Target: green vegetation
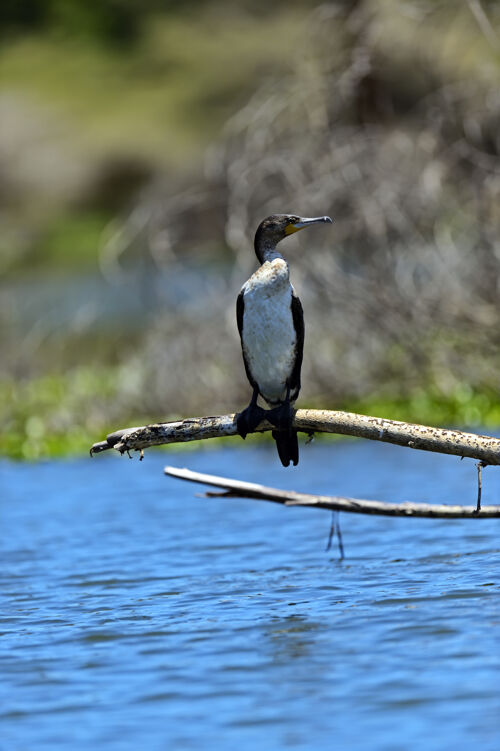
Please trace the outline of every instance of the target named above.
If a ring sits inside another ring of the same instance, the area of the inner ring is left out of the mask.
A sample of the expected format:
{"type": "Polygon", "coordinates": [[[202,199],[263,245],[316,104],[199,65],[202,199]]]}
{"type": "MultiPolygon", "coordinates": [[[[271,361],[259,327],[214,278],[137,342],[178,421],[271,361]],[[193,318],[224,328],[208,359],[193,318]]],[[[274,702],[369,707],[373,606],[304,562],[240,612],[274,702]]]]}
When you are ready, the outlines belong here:
{"type": "Polygon", "coordinates": [[[247,397],[232,311],[240,273],[250,270],[249,241],[259,218],[278,207],[333,214],[333,234],[318,236],[314,253],[304,254],[301,239],[289,242],[291,266],[306,307],[308,359],[304,380],[303,405],[338,408],[428,424],[497,428],[500,422],[498,331],[499,115],[498,3],[464,4],[368,0],[326,3],[309,15],[314,2],[236,2],[108,0],[94,4],[79,0],[7,0],[0,9],[0,116],[0,208],[4,225],[0,239],[0,421],[0,455],[29,459],[86,452],[90,444],[117,428],[185,415],[236,409],[247,397]],[[224,256],[224,264],[237,257],[235,278],[209,277],[212,294],[195,279],[192,289],[206,295],[206,311],[188,305],[190,269],[202,259],[224,256]],[[161,284],[177,273],[181,306],[174,316],[161,284]],[[84,298],[105,267],[110,285],[102,300],[84,298]],[[107,256],[102,243],[116,230],[119,240],[107,256]],[[149,305],[119,305],[125,297],[146,299],[149,305]],[[122,271],[137,284],[119,288],[122,271]]]}
{"type": "Polygon", "coordinates": [[[0,453],[18,459],[37,459],[53,456],[82,453],[88,449],[89,435],[95,430],[101,430],[103,426],[99,405],[116,397],[116,385],[115,374],[108,370],[88,369],[82,367],[59,376],[46,376],[19,383],[9,380],[0,380],[0,403],[6,407],[6,414],[1,415],[3,429],[0,439],[0,453]]]}
{"type": "Polygon", "coordinates": [[[50,269],[53,274],[55,270],[59,273],[74,273],[97,264],[97,257],[103,232],[110,219],[102,212],[79,212],[77,213],[66,213],[55,219],[48,227],[37,248],[36,252],[24,259],[25,268],[31,272],[35,269],[46,273],[50,269]]]}
{"type": "Polygon", "coordinates": [[[0,185],[7,239],[0,240],[0,271],[23,273],[34,261],[39,270],[51,274],[61,260],[67,270],[73,259],[75,270],[94,265],[100,241],[95,229],[130,207],[140,186],[167,170],[172,181],[189,171],[199,171],[205,147],[217,136],[227,117],[246,101],[264,77],[287,72],[307,13],[307,5],[278,3],[268,12],[257,6],[250,13],[238,5],[228,10],[223,3],[86,3],[75,0],[71,2],[30,2],[22,13],[15,2],[0,10],[0,26],[4,32],[0,49],[2,130],[0,144],[11,156],[4,164],[0,185]],[[65,231],[71,232],[72,252],[60,252],[65,231]],[[74,237],[80,227],[82,238],[74,237]],[[53,241],[59,249],[49,248],[53,241]]]}
{"type": "MultiPolygon", "coordinates": [[[[0,403],[6,406],[6,410],[0,417],[4,429],[0,437],[0,454],[15,459],[42,459],[63,456],[85,455],[93,443],[104,439],[105,435],[120,428],[157,422],[162,417],[157,414],[136,413],[127,403],[126,394],[130,387],[130,373],[121,367],[91,368],[81,366],[58,376],[46,376],[16,383],[12,380],[0,380],[0,403]]],[[[500,423],[500,405],[496,392],[474,392],[464,385],[445,397],[432,390],[419,389],[404,399],[383,399],[376,396],[362,400],[348,400],[340,405],[308,405],[301,400],[299,407],[313,406],[350,411],[391,419],[445,427],[464,426],[472,430],[479,428],[496,429],[500,423]]],[[[186,449],[203,446],[204,441],[177,446],[186,449]]],[[[168,420],[190,415],[169,414],[168,420]]],[[[269,436],[255,436],[252,440],[268,440],[269,436]]],[[[230,443],[237,439],[223,439],[230,443]]],[[[326,437],[316,436],[320,440],[326,437]]]]}
{"type": "Polygon", "coordinates": [[[231,26],[221,24],[216,14],[207,9],[194,18],[189,16],[157,17],[148,21],[140,40],[131,51],[97,46],[87,41],[70,38],[54,39],[36,36],[16,38],[3,46],[0,56],[3,87],[20,90],[44,107],[53,108],[66,123],[74,149],[96,158],[103,153],[134,154],[156,165],[184,166],[186,161],[195,162],[234,107],[245,102],[259,77],[286,65],[300,28],[300,16],[287,13],[284,17],[278,13],[263,26],[257,18],[236,18],[231,26]],[[238,63],[233,65],[237,51],[238,63]]]}

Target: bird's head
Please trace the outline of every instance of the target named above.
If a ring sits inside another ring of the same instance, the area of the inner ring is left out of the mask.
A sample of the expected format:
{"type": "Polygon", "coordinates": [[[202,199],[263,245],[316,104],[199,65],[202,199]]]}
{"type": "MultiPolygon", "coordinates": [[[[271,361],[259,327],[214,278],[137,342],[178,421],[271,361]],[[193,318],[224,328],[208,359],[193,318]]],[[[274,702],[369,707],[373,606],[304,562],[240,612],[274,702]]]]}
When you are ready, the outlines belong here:
{"type": "Polygon", "coordinates": [[[332,223],[332,219],[327,216],[308,218],[300,217],[296,215],[286,214],[275,214],[268,217],[262,221],[257,230],[255,237],[255,248],[258,258],[262,262],[263,256],[265,250],[275,248],[278,243],[288,236],[300,230],[318,223],[332,223]]]}

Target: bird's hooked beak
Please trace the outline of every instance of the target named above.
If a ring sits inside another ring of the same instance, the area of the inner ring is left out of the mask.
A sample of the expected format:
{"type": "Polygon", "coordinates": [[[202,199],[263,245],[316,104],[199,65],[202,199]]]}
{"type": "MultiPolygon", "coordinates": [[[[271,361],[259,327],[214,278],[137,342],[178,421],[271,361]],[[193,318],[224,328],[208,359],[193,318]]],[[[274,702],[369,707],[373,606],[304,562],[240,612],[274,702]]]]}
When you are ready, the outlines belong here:
{"type": "Polygon", "coordinates": [[[289,235],[314,224],[319,223],[332,223],[332,219],[328,216],[321,216],[323,217],[307,218],[301,218],[294,223],[288,225],[285,229],[285,234],[289,235]]]}

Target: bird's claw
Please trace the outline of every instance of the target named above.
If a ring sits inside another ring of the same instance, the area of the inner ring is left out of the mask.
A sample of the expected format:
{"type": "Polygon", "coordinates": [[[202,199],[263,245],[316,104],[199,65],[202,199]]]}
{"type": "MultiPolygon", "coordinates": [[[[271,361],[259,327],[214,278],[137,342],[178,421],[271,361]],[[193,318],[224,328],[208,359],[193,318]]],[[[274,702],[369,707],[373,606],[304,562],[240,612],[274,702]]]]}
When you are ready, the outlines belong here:
{"type": "Polygon", "coordinates": [[[255,431],[255,430],[262,421],[267,418],[268,413],[262,408],[254,404],[250,404],[246,409],[236,415],[237,432],[244,440],[247,434],[255,431]]]}

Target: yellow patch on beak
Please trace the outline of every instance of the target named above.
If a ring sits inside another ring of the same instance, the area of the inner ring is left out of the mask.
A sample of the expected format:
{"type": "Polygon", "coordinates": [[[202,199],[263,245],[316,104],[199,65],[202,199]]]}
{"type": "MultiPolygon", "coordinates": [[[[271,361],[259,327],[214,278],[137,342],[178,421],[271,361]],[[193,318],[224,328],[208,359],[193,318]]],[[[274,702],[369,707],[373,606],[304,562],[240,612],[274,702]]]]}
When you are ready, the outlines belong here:
{"type": "Polygon", "coordinates": [[[290,224],[286,226],[285,230],[285,234],[288,235],[292,234],[302,229],[302,227],[298,227],[292,224],[290,224]]]}

